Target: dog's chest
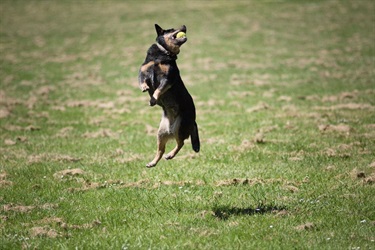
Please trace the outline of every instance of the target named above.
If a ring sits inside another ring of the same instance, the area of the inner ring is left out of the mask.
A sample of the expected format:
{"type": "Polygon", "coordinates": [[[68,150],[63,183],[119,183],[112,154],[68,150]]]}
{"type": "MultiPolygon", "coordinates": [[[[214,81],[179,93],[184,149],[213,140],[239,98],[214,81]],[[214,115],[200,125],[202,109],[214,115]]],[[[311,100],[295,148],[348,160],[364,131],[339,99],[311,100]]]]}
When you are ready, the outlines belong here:
{"type": "Polygon", "coordinates": [[[159,85],[161,80],[163,79],[167,79],[170,68],[170,66],[171,65],[162,63],[155,61],[151,61],[147,63],[143,65],[142,64],[141,70],[144,75],[146,75],[147,80],[151,82],[154,88],[157,88],[159,85]]]}

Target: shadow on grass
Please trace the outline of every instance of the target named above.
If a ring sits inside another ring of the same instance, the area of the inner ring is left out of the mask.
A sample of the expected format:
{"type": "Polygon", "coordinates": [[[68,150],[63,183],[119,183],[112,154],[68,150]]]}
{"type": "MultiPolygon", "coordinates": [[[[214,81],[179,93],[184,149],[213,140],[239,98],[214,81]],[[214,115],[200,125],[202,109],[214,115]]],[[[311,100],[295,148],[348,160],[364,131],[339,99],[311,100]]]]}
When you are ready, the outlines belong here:
{"type": "Polygon", "coordinates": [[[250,207],[248,208],[240,208],[236,207],[224,206],[215,207],[213,210],[213,216],[221,220],[226,220],[230,218],[228,217],[235,216],[251,215],[260,214],[264,214],[282,211],[286,211],[286,207],[280,207],[272,205],[262,205],[255,208],[250,207]]]}

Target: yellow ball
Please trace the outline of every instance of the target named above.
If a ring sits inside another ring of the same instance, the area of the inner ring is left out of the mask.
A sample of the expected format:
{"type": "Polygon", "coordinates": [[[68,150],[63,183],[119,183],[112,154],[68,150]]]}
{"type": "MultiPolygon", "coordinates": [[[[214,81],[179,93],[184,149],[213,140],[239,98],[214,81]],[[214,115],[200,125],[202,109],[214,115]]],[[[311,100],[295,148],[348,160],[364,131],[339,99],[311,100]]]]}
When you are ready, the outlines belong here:
{"type": "Polygon", "coordinates": [[[179,38],[186,37],[186,34],[183,32],[179,32],[176,37],[179,38]]]}

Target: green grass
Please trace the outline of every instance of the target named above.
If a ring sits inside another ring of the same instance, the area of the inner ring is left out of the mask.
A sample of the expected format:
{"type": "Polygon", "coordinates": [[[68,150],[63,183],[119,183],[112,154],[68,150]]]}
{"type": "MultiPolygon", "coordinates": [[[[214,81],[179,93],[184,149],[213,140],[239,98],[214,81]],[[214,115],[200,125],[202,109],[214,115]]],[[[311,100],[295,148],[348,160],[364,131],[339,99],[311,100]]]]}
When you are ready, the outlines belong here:
{"type": "Polygon", "coordinates": [[[0,1],[0,215],[1,249],[374,249],[375,107],[375,13],[375,2],[362,0],[358,1],[158,1],[0,1]],[[161,114],[160,107],[148,107],[148,97],[138,89],[137,74],[148,48],[155,40],[154,22],[165,28],[187,25],[188,42],[182,47],[178,62],[182,77],[195,101],[201,140],[201,152],[194,155],[189,141],[174,160],[161,160],[156,168],[146,170],[145,166],[154,156],[156,145],[156,131],[161,114]]]}

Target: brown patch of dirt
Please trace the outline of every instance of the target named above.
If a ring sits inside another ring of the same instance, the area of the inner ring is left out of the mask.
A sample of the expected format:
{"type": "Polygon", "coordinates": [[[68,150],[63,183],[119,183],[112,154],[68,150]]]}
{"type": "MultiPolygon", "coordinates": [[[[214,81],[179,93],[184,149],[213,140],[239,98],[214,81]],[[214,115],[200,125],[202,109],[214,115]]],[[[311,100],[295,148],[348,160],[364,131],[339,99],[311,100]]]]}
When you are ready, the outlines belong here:
{"type": "Polygon", "coordinates": [[[13,182],[12,181],[4,180],[0,180],[0,188],[8,187],[13,185],[13,182]]]}
{"type": "Polygon", "coordinates": [[[67,107],[88,107],[93,105],[93,102],[91,101],[84,100],[80,101],[70,100],[72,101],[68,101],[66,104],[67,107]]]}
{"type": "Polygon", "coordinates": [[[95,220],[90,223],[85,223],[80,225],[70,224],[66,223],[62,218],[56,217],[47,217],[35,222],[37,224],[42,224],[46,225],[43,227],[53,226],[53,227],[57,226],[65,230],[68,229],[90,229],[96,226],[101,225],[101,223],[99,220],[95,220]]]}
{"type": "Polygon", "coordinates": [[[303,160],[303,157],[299,157],[295,156],[297,157],[292,157],[288,158],[288,160],[293,161],[299,161],[303,160]]]}
{"type": "Polygon", "coordinates": [[[255,144],[261,144],[269,142],[275,142],[277,141],[267,140],[265,138],[265,134],[272,131],[279,128],[277,127],[279,126],[267,126],[265,127],[258,130],[258,131],[251,140],[244,139],[239,146],[235,146],[232,148],[236,151],[240,151],[241,152],[252,149],[257,145],[255,144]]]}
{"type": "Polygon", "coordinates": [[[56,224],[60,226],[63,224],[66,224],[62,218],[56,217],[46,217],[36,222],[36,224],[41,224],[56,225],[56,224]]]}
{"type": "Polygon", "coordinates": [[[79,176],[85,174],[85,173],[82,169],[76,168],[74,169],[68,169],[57,172],[54,174],[52,175],[57,179],[62,179],[68,176],[68,177],[75,176],[79,176]]]}
{"type": "Polygon", "coordinates": [[[342,152],[341,152],[335,149],[331,148],[326,148],[328,149],[324,149],[323,154],[325,154],[330,157],[337,157],[344,158],[348,158],[352,155],[350,153],[342,152]]]}
{"type": "Polygon", "coordinates": [[[9,204],[5,204],[3,207],[3,211],[6,212],[10,211],[24,213],[29,212],[35,209],[40,209],[47,210],[56,208],[59,205],[55,204],[47,203],[42,205],[36,206],[30,206],[16,205],[11,203],[9,204]]]}
{"type": "Polygon", "coordinates": [[[11,111],[7,108],[1,108],[0,111],[0,119],[7,118],[9,115],[10,117],[11,111]]]}
{"type": "Polygon", "coordinates": [[[375,172],[373,173],[369,175],[371,176],[367,176],[369,177],[364,178],[363,182],[366,184],[374,184],[375,182],[375,172]]]}
{"type": "Polygon", "coordinates": [[[153,185],[153,188],[159,188],[159,187],[164,185],[165,186],[177,186],[194,185],[198,185],[196,186],[204,185],[204,182],[199,180],[195,182],[191,181],[170,181],[166,180],[168,181],[161,181],[153,185]]]}
{"type": "Polygon", "coordinates": [[[3,206],[3,211],[7,212],[10,211],[18,212],[23,213],[29,212],[37,207],[33,206],[26,206],[10,204],[6,204],[4,205],[3,206]]]}
{"type": "Polygon", "coordinates": [[[257,184],[277,183],[281,183],[286,185],[286,189],[288,186],[291,190],[292,186],[295,191],[299,188],[295,187],[299,185],[299,183],[297,182],[292,182],[288,180],[278,179],[260,179],[256,178],[252,179],[244,178],[232,178],[234,179],[220,180],[215,183],[215,186],[230,186],[245,185],[249,185],[251,186],[257,184]]]}
{"type": "Polygon", "coordinates": [[[258,112],[264,110],[266,110],[270,108],[270,107],[267,103],[261,102],[257,104],[257,105],[250,108],[245,111],[249,113],[258,112]]]}
{"type": "Polygon", "coordinates": [[[243,152],[247,150],[253,149],[255,146],[254,142],[246,139],[241,142],[241,145],[237,146],[234,146],[233,149],[235,151],[243,152]]]}
{"type": "Polygon", "coordinates": [[[334,132],[345,133],[349,133],[351,131],[351,127],[347,125],[342,124],[336,125],[331,125],[327,124],[329,125],[319,125],[318,127],[321,132],[334,132]]]}
{"type": "Polygon", "coordinates": [[[217,182],[216,181],[216,186],[225,186],[242,185],[253,185],[259,183],[264,183],[263,181],[259,179],[255,179],[239,178],[235,178],[233,179],[221,180],[217,182]]]}
{"type": "Polygon", "coordinates": [[[227,95],[237,98],[246,98],[250,96],[255,96],[255,93],[251,91],[231,91],[227,93],[229,94],[227,95]]]}
{"type": "Polygon", "coordinates": [[[216,214],[212,211],[206,210],[204,210],[199,213],[199,217],[204,218],[208,215],[214,216],[216,214]]]}
{"type": "Polygon", "coordinates": [[[18,141],[21,142],[25,142],[29,139],[25,136],[19,136],[15,139],[18,141]]]}
{"type": "Polygon", "coordinates": [[[224,144],[225,142],[225,140],[223,138],[211,137],[209,138],[208,138],[204,140],[205,144],[224,144]]]}
{"type": "Polygon", "coordinates": [[[4,142],[5,145],[10,146],[17,144],[16,143],[16,141],[9,139],[5,139],[4,142]]]}
{"type": "Polygon", "coordinates": [[[91,182],[89,181],[83,182],[83,186],[79,188],[71,188],[68,190],[72,192],[79,191],[88,191],[88,190],[104,188],[113,187],[123,188],[134,187],[141,188],[146,186],[150,181],[147,179],[143,179],[136,182],[130,182],[124,183],[123,181],[119,180],[110,180],[103,182],[105,183],[91,182]]]}
{"type": "Polygon", "coordinates": [[[336,96],[323,96],[321,100],[323,102],[336,102],[338,99],[338,97],[336,96]]]}
{"type": "Polygon", "coordinates": [[[143,187],[149,183],[150,183],[150,180],[148,179],[141,179],[141,180],[134,182],[130,182],[124,183],[119,187],[143,187]]]}
{"type": "Polygon", "coordinates": [[[277,101],[286,102],[290,102],[292,99],[292,97],[288,96],[279,96],[281,97],[277,98],[277,101]]]}
{"type": "Polygon", "coordinates": [[[108,183],[102,184],[95,182],[91,182],[87,181],[85,182],[84,182],[82,187],[78,188],[70,188],[67,190],[71,192],[80,191],[86,191],[99,188],[104,188],[108,186],[108,183]]]}
{"type": "Polygon", "coordinates": [[[259,143],[259,144],[261,143],[265,143],[265,138],[264,138],[265,136],[263,132],[258,132],[254,137],[254,139],[253,139],[255,143],[259,143]]]}
{"type": "Polygon", "coordinates": [[[1,173],[0,174],[0,188],[12,186],[13,184],[13,182],[8,180],[7,179],[7,173],[3,172],[1,173]]]}
{"type": "Polygon", "coordinates": [[[325,170],[330,171],[337,169],[335,168],[337,167],[333,165],[329,165],[325,167],[325,170]]]}
{"type": "Polygon", "coordinates": [[[360,146],[362,144],[359,142],[353,142],[349,144],[340,144],[333,148],[327,148],[322,151],[322,153],[328,155],[326,156],[335,157],[347,158],[351,156],[351,150],[352,152],[355,148],[356,147],[360,146]]]}
{"type": "Polygon", "coordinates": [[[7,175],[5,172],[1,172],[3,173],[0,173],[0,180],[2,180],[6,179],[7,175]]]}
{"type": "Polygon", "coordinates": [[[56,106],[53,106],[52,105],[51,110],[60,111],[62,112],[66,111],[66,107],[64,106],[54,105],[56,106]]]}
{"type": "Polygon", "coordinates": [[[73,131],[73,127],[65,127],[61,129],[60,130],[55,136],[59,138],[66,138],[68,137],[70,132],[73,131]]]}
{"type": "Polygon", "coordinates": [[[89,124],[98,126],[99,125],[103,123],[104,121],[108,120],[108,118],[103,116],[99,117],[95,117],[90,119],[89,124]]]}
{"type": "Polygon", "coordinates": [[[53,209],[58,207],[58,204],[48,203],[38,206],[38,208],[46,210],[53,209]]]}
{"type": "Polygon", "coordinates": [[[284,187],[287,191],[288,190],[293,193],[295,193],[299,191],[300,190],[296,187],[292,185],[287,185],[284,187]]]}
{"type": "Polygon", "coordinates": [[[51,161],[54,162],[77,162],[81,160],[81,158],[72,157],[68,155],[50,154],[44,153],[46,154],[33,155],[29,156],[28,159],[28,163],[31,164],[51,161]]]}
{"type": "Polygon", "coordinates": [[[310,230],[314,229],[315,227],[315,225],[313,223],[309,222],[307,222],[307,223],[296,226],[295,229],[299,231],[310,230]]]}
{"type": "Polygon", "coordinates": [[[113,130],[107,129],[100,129],[99,131],[95,132],[87,132],[82,135],[83,137],[88,138],[102,138],[106,137],[113,138],[117,138],[119,136],[118,133],[111,131],[113,130]]]}
{"type": "Polygon", "coordinates": [[[275,210],[271,212],[273,213],[277,216],[285,216],[289,215],[289,212],[287,210],[283,209],[284,210],[275,210]]]}
{"type": "Polygon", "coordinates": [[[30,229],[30,233],[31,237],[41,237],[54,238],[61,237],[62,235],[54,229],[52,229],[48,227],[44,226],[45,227],[34,227],[30,229]]]}
{"type": "Polygon", "coordinates": [[[358,95],[358,91],[353,91],[355,92],[343,92],[337,95],[327,96],[323,96],[322,98],[322,102],[331,102],[342,101],[346,99],[353,99],[357,97],[358,95]]]}
{"type": "Polygon", "coordinates": [[[47,86],[43,86],[39,88],[36,92],[37,95],[45,96],[49,96],[48,95],[50,92],[55,90],[56,89],[52,86],[45,85],[47,86]]]}
{"type": "Polygon", "coordinates": [[[8,125],[4,126],[4,128],[5,129],[9,131],[20,131],[24,130],[24,128],[20,126],[12,125],[8,125]]]}
{"type": "Polygon", "coordinates": [[[348,103],[344,103],[346,104],[339,104],[326,107],[324,106],[318,106],[313,108],[316,110],[318,110],[331,111],[343,109],[352,110],[375,110],[375,106],[373,106],[370,104],[349,103],[348,103]]]}
{"type": "Polygon", "coordinates": [[[354,180],[359,180],[363,182],[365,184],[374,184],[375,180],[375,173],[374,171],[370,174],[369,175],[364,172],[366,171],[359,170],[356,168],[354,168],[350,173],[350,177],[354,180]]]}
{"type": "Polygon", "coordinates": [[[41,129],[42,128],[32,125],[30,125],[28,126],[23,129],[26,131],[37,131],[41,129]]]}
{"type": "Polygon", "coordinates": [[[103,182],[105,183],[100,183],[94,182],[92,183],[88,181],[84,182],[82,187],[78,188],[70,188],[69,191],[87,191],[92,189],[96,189],[112,187],[123,188],[151,188],[153,189],[158,188],[162,186],[176,186],[195,185],[200,186],[198,185],[202,185],[206,184],[204,182],[200,180],[194,181],[168,181],[170,180],[155,182],[157,183],[153,183],[148,179],[141,179],[141,180],[134,182],[126,182],[118,180],[110,180],[103,182]]]}
{"type": "Polygon", "coordinates": [[[311,95],[307,96],[301,96],[297,97],[301,100],[314,101],[319,101],[320,99],[318,95],[311,95]]]}
{"type": "Polygon", "coordinates": [[[64,162],[77,162],[81,160],[81,158],[72,157],[68,155],[55,155],[53,159],[55,160],[53,161],[64,162]]]}

